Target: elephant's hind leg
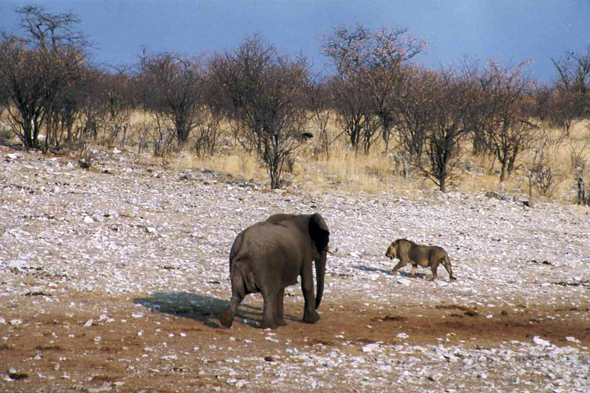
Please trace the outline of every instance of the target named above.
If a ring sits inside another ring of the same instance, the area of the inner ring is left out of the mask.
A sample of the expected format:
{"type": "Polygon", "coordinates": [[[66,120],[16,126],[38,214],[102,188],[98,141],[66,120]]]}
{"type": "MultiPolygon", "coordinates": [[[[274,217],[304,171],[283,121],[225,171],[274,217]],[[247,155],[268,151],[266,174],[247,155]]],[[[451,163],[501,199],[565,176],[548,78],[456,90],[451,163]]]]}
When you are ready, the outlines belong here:
{"type": "Polygon", "coordinates": [[[241,303],[245,296],[244,295],[240,296],[232,293],[232,297],[228,306],[225,311],[222,312],[220,316],[220,321],[223,326],[227,328],[231,327],[233,322],[234,316],[238,308],[240,303],[241,303]]]}
{"type": "Polygon", "coordinates": [[[286,323],[284,319],[284,297],[285,289],[281,289],[278,294],[276,300],[276,308],[275,319],[277,326],[284,326],[287,324],[286,323]]]}
{"type": "Polygon", "coordinates": [[[220,314],[220,322],[224,327],[229,328],[231,327],[233,322],[234,316],[240,304],[246,296],[246,292],[243,280],[238,270],[234,270],[231,275],[232,289],[232,296],[230,301],[225,311],[220,314]]]}

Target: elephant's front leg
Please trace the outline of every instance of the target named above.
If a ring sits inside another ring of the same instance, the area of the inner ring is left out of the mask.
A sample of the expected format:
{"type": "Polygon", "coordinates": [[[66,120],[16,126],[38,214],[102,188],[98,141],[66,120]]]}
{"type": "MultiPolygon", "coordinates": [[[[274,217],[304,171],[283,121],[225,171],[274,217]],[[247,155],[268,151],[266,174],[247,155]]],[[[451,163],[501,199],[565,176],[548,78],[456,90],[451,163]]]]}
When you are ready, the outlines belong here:
{"type": "Polygon", "coordinates": [[[302,280],[302,290],[305,302],[304,310],[303,321],[307,323],[315,323],[321,318],[315,309],[314,285],[313,278],[312,267],[311,263],[308,265],[304,266],[301,274],[302,280]]]}
{"type": "Polygon", "coordinates": [[[285,290],[284,288],[279,291],[279,292],[276,299],[276,308],[275,319],[277,326],[284,326],[287,324],[286,323],[284,319],[284,296],[285,290]]]}

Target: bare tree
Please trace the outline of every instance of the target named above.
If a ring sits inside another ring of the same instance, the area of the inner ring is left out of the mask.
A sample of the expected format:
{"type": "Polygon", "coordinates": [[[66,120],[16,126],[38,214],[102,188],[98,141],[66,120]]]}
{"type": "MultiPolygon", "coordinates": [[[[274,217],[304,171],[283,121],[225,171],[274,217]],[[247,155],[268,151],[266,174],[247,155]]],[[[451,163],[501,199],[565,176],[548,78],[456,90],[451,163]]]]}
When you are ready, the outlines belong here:
{"type": "Polygon", "coordinates": [[[317,75],[309,80],[308,91],[306,92],[307,102],[307,109],[311,114],[310,118],[315,127],[314,132],[316,132],[319,140],[320,150],[328,159],[330,154],[331,145],[333,141],[328,133],[328,124],[330,119],[329,94],[328,84],[326,80],[317,75]]]}
{"type": "Polygon", "coordinates": [[[22,6],[15,11],[21,16],[20,25],[21,27],[29,37],[29,41],[34,42],[44,51],[49,50],[58,51],[67,46],[78,48],[83,48],[89,46],[89,42],[84,34],[73,29],[81,21],[75,14],[71,13],[52,14],[46,11],[43,7],[37,6],[22,6]]]}
{"type": "Polygon", "coordinates": [[[203,104],[202,95],[204,72],[201,62],[198,58],[184,56],[171,52],[151,54],[144,51],[140,60],[140,73],[139,78],[143,87],[143,104],[147,109],[168,119],[174,126],[176,138],[180,146],[184,145],[193,129],[200,123],[200,110],[203,104]]]}
{"type": "Polygon", "coordinates": [[[21,26],[29,38],[24,38],[13,35],[3,34],[0,40],[0,49],[2,61],[0,65],[0,88],[3,92],[5,107],[9,114],[13,132],[19,137],[25,149],[39,147],[39,135],[43,126],[47,127],[45,149],[51,144],[58,145],[63,134],[71,138],[71,131],[79,109],[80,95],[85,86],[88,66],[85,51],[87,42],[82,34],[74,32],[73,27],[79,21],[71,14],[53,14],[46,12],[40,7],[23,7],[17,11],[21,16],[21,26]]]}
{"type": "Polygon", "coordinates": [[[488,142],[493,153],[501,164],[500,181],[504,181],[513,171],[518,157],[526,148],[531,139],[531,132],[537,127],[531,123],[530,119],[534,113],[534,98],[532,94],[532,82],[523,69],[527,63],[523,62],[513,68],[505,67],[495,62],[489,62],[488,67],[479,78],[479,85],[481,93],[482,103],[480,115],[484,116],[485,120],[482,124],[488,142]]]}
{"type": "Polygon", "coordinates": [[[90,86],[97,75],[86,62],[84,53],[74,47],[68,47],[53,53],[51,61],[53,80],[50,88],[52,93],[46,102],[45,111],[45,121],[46,131],[45,150],[52,146],[59,149],[62,142],[75,142],[74,126],[81,116],[84,103],[88,100],[90,86]]]}
{"type": "Polygon", "coordinates": [[[12,130],[21,141],[25,150],[38,147],[39,143],[39,135],[43,125],[46,97],[52,93],[48,90],[47,81],[47,70],[43,66],[45,58],[44,52],[28,49],[25,41],[14,36],[5,36],[0,45],[0,56],[3,60],[0,64],[0,90],[4,92],[5,98],[2,102],[7,113],[12,130]]]}
{"type": "Polygon", "coordinates": [[[354,148],[358,147],[353,143],[363,140],[365,151],[369,150],[374,135],[380,131],[388,149],[391,131],[394,126],[395,114],[400,108],[399,91],[405,76],[403,64],[426,49],[427,42],[409,34],[407,29],[392,29],[385,27],[374,32],[360,25],[352,27],[342,25],[336,27],[332,32],[324,37],[323,53],[331,59],[337,71],[336,82],[344,87],[336,97],[337,107],[346,108],[344,124],[347,128],[354,148]],[[377,119],[378,123],[373,122],[373,116],[377,119]],[[361,116],[361,107],[367,107],[362,112],[361,116]],[[354,138],[358,132],[360,138],[354,138]],[[352,94],[356,91],[357,95],[352,94]]]}
{"type": "Polygon", "coordinates": [[[332,97],[332,103],[338,115],[336,121],[340,126],[349,139],[351,147],[357,152],[363,147],[365,153],[368,153],[373,142],[378,138],[379,124],[378,119],[374,114],[374,110],[366,83],[360,76],[356,75],[346,78],[336,77],[332,79],[330,86],[330,90],[332,97]]]}
{"type": "Polygon", "coordinates": [[[421,167],[426,137],[432,125],[434,112],[432,107],[438,86],[438,80],[439,76],[437,72],[423,70],[417,67],[407,67],[405,74],[407,75],[400,91],[400,99],[401,103],[395,113],[395,122],[398,133],[400,145],[408,154],[410,162],[421,167]]]}
{"type": "Polygon", "coordinates": [[[562,127],[566,136],[568,135],[571,128],[576,122],[584,118],[590,114],[590,45],[584,53],[567,52],[563,58],[559,60],[552,60],[558,74],[555,84],[553,100],[550,113],[550,120],[554,125],[562,127]]]}
{"type": "Polygon", "coordinates": [[[262,163],[266,166],[271,182],[271,188],[275,189],[281,187],[283,170],[291,155],[301,144],[300,136],[307,126],[307,114],[305,106],[305,94],[309,76],[308,69],[304,59],[294,60],[278,53],[275,47],[265,42],[262,36],[256,35],[245,40],[236,50],[217,55],[212,61],[211,68],[220,96],[224,98],[225,113],[237,125],[240,132],[237,137],[244,147],[255,152],[262,163]]]}
{"type": "Polygon", "coordinates": [[[433,90],[434,95],[431,99],[430,105],[432,113],[431,123],[427,131],[425,139],[425,150],[428,160],[428,164],[417,163],[423,173],[439,187],[440,191],[445,192],[448,186],[456,177],[457,165],[460,159],[464,141],[472,130],[474,125],[473,118],[477,112],[474,99],[477,93],[472,79],[464,75],[456,75],[448,70],[443,70],[437,74],[436,86],[433,90]]]}

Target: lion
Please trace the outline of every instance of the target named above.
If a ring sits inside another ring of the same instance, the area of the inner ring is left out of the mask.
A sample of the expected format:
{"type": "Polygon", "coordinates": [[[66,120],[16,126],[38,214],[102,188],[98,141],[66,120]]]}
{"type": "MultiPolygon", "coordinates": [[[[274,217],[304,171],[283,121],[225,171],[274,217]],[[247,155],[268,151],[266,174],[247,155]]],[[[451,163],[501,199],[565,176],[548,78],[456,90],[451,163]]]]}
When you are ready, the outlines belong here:
{"type": "Polygon", "coordinates": [[[457,280],[453,275],[450,260],[447,253],[443,248],[436,246],[432,246],[420,245],[406,239],[396,239],[387,249],[385,256],[391,259],[399,258],[399,263],[393,269],[391,273],[393,276],[401,268],[407,265],[409,261],[412,265],[411,277],[415,277],[418,265],[425,267],[431,266],[432,275],[427,281],[431,281],[437,278],[437,269],[440,263],[444,266],[450,276],[450,280],[457,280]]]}

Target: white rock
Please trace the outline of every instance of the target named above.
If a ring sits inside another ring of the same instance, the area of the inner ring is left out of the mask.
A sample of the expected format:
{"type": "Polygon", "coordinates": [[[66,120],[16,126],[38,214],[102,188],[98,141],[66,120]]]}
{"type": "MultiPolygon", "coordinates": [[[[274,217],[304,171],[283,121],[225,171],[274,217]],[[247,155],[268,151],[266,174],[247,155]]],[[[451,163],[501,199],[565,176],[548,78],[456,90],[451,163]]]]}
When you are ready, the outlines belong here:
{"type": "Polygon", "coordinates": [[[548,341],[541,338],[537,336],[534,336],[532,340],[534,344],[544,347],[548,347],[553,345],[548,341]]]}
{"type": "Polygon", "coordinates": [[[380,349],[380,344],[378,343],[372,343],[362,347],[362,351],[366,353],[372,352],[380,349]]]}

